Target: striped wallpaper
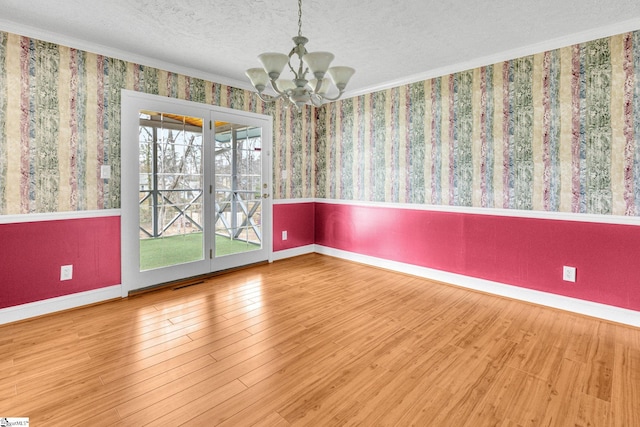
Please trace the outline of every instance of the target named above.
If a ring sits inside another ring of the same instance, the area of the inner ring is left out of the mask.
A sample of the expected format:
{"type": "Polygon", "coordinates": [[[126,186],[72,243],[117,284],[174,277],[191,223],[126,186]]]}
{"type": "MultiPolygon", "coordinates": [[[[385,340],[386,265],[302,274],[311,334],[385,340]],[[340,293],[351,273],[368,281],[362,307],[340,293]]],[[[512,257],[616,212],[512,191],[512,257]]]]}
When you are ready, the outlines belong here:
{"type": "Polygon", "coordinates": [[[299,115],[276,104],[266,105],[251,92],[194,78],[0,31],[0,214],[16,214],[120,208],[120,90],[126,89],[266,114],[274,115],[274,154],[277,162],[293,162],[297,165],[283,181],[279,172],[275,177],[275,197],[313,197],[315,187],[313,110],[307,107],[299,115]],[[111,165],[112,177],[109,181],[100,179],[101,164],[111,165]]]}
{"type": "Polygon", "coordinates": [[[632,32],[449,75],[333,103],[322,107],[319,113],[317,197],[354,200],[392,202],[634,216],[640,214],[640,32],[632,32]]]}
{"type": "Polygon", "coordinates": [[[248,91],[0,31],[0,214],[10,214],[119,208],[120,92],[122,88],[272,115],[274,122],[274,198],[319,198],[601,214],[640,216],[640,32],[628,33],[343,100],[319,108],[305,107],[299,114],[278,104],[264,104],[248,91]],[[100,180],[100,164],[112,165],[112,179],[100,180]]]}

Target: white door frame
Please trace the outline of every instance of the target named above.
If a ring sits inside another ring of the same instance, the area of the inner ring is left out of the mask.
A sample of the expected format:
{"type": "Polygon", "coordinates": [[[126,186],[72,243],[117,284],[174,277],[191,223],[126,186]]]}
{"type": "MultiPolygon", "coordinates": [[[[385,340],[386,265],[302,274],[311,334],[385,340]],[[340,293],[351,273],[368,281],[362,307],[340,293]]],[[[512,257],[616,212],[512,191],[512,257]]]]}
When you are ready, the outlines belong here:
{"type": "Polygon", "coordinates": [[[266,260],[273,262],[272,235],[272,120],[270,116],[155,95],[146,94],[122,89],[121,117],[121,251],[122,297],[126,297],[130,291],[163,283],[266,260]],[[213,252],[214,230],[214,222],[212,192],[203,191],[203,200],[205,208],[204,260],[140,272],[139,229],[139,146],[138,140],[139,110],[149,110],[173,113],[186,116],[203,117],[206,123],[203,127],[204,165],[204,181],[206,190],[213,185],[214,148],[213,133],[206,121],[222,120],[255,125],[262,127],[262,148],[264,181],[267,185],[263,192],[270,196],[262,200],[262,240],[263,250],[250,252],[243,257],[234,255],[210,259],[209,254],[213,252]]]}

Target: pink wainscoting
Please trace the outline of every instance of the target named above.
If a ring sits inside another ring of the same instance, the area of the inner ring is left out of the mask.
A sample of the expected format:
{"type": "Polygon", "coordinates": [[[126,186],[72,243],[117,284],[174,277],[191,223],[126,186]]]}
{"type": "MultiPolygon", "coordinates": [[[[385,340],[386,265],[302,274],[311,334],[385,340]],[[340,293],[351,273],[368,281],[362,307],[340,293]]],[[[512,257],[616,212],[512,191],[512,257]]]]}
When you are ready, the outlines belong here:
{"type": "Polygon", "coordinates": [[[116,216],[18,223],[0,224],[0,308],[8,307],[51,298],[120,284],[120,217],[116,216]],[[73,264],[73,279],[68,281],[60,282],[60,266],[73,264]]]}
{"type": "Polygon", "coordinates": [[[640,310],[640,262],[637,257],[640,246],[640,227],[636,226],[457,213],[378,207],[317,203],[315,215],[315,244],[352,252],[542,291],[634,310],[640,310]],[[562,280],[562,265],[577,267],[577,283],[570,283],[562,280]]]}
{"type": "Polygon", "coordinates": [[[311,202],[303,203],[273,204],[273,252],[314,244],[315,216],[315,203],[311,202]],[[282,231],[287,231],[288,237],[286,241],[282,240],[282,231]]]}
{"type": "MultiPolygon", "coordinates": [[[[640,227],[634,226],[456,213],[381,207],[373,207],[305,202],[299,203],[275,204],[273,208],[273,250],[278,251],[315,244],[395,261],[402,262],[634,310],[640,310],[640,264],[637,260],[637,252],[640,245],[640,227]],[[577,283],[573,284],[561,280],[563,264],[577,267],[577,283]],[[283,229],[288,231],[288,240],[281,240],[283,229]]],[[[8,307],[120,284],[120,217],[106,217],[7,224],[0,224],[0,308],[8,307]],[[70,281],[60,282],[60,265],[72,264],[74,278],[70,281]]]]}

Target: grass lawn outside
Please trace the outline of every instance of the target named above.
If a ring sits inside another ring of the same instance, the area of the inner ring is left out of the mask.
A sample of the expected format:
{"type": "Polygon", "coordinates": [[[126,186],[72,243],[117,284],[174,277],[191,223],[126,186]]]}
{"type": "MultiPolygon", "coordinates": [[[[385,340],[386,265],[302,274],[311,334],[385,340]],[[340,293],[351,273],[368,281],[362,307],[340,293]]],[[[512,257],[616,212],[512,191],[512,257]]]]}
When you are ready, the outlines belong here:
{"type": "MultiPolygon", "coordinates": [[[[151,239],[140,239],[140,266],[141,271],[200,260],[203,256],[202,233],[191,233],[189,234],[151,239]]],[[[260,246],[253,243],[230,239],[223,236],[215,235],[215,252],[217,257],[232,254],[260,249],[260,246]]]]}

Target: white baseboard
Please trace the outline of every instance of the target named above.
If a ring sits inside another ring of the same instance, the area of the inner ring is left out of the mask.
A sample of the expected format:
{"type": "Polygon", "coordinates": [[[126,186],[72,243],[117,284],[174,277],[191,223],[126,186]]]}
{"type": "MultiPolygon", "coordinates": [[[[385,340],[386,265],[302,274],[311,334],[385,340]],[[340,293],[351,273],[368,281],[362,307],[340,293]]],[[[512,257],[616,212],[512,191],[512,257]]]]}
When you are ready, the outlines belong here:
{"type": "Polygon", "coordinates": [[[467,276],[374,257],[336,249],[315,244],[315,252],[360,263],[413,275],[487,293],[550,307],[632,326],[640,327],[640,312],[593,302],[539,291],[467,276]]]}
{"type": "Polygon", "coordinates": [[[10,307],[0,309],[0,324],[4,324],[18,321],[59,311],[66,310],[117,298],[121,298],[121,284],[93,290],[77,293],[10,307]]]}
{"type": "MultiPolygon", "coordinates": [[[[443,271],[374,257],[313,244],[295,248],[273,252],[273,261],[316,252],[322,254],[403,273],[451,284],[457,286],[576,313],[636,327],[640,327],[640,312],[583,300],[543,292],[515,286],[443,271]]],[[[104,301],[121,297],[121,284],[109,287],[6,308],[0,310],[0,324],[8,323],[104,301]]]]}
{"type": "Polygon", "coordinates": [[[312,244],[308,245],[289,249],[273,252],[273,260],[275,261],[293,257],[307,254],[316,252],[316,245],[312,244]]]}

